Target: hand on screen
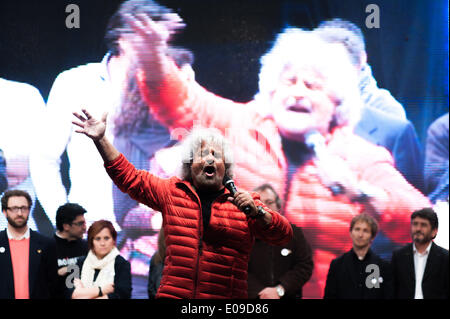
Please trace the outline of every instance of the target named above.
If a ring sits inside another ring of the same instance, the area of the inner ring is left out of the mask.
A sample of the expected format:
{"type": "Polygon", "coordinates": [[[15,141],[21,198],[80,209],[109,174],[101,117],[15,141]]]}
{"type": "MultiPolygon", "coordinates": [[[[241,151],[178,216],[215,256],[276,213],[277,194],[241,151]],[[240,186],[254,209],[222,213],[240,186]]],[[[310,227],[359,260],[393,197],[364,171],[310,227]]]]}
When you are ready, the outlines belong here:
{"type": "Polygon", "coordinates": [[[137,59],[137,61],[144,64],[154,57],[151,53],[152,49],[165,53],[167,47],[167,43],[173,34],[175,34],[177,30],[181,29],[185,26],[178,14],[174,13],[164,14],[162,21],[154,21],[148,16],[143,14],[139,14],[135,16],[130,15],[126,15],[126,20],[135,32],[129,33],[123,35],[132,48],[133,54],[137,59]]]}

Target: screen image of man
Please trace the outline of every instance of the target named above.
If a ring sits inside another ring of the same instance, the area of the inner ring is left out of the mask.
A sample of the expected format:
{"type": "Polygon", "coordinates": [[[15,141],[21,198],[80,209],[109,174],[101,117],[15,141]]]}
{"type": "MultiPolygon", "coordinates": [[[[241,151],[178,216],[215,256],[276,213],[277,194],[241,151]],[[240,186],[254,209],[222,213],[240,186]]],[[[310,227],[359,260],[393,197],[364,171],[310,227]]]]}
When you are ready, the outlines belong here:
{"type": "MultiPolygon", "coordinates": [[[[348,250],[348,225],[352,217],[365,210],[377,218],[381,227],[397,245],[408,241],[407,226],[409,222],[409,212],[429,205],[429,201],[416,189],[408,183],[395,167],[392,157],[386,149],[375,145],[355,135],[352,128],[358,121],[362,103],[359,88],[359,76],[345,48],[339,44],[327,43],[314,33],[297,28],[288,28],[278,35],[271,49],[262,57],[259,78],[259,91],[252,102],[238,103],[220,97],[208,91],[193,80],[189,82],[182,78],[178,69],[165,53],[167,37],[171,30],[160,30],[151,20],[135,18],[129,21],[142,32],[135,32],[140,36],[129,40],[141,65],[141,90],[155,116],[175,133],[197,125],[217,128],[231,140],[236,158],[235,179],[237,185],[245,189],[252,189],[268,181],[285,201],[283,209],[286,218],[292,223],[302,228],[308,241],[313,248],[314,271],[310,280],[303,288],[307,298],[320,298],[324,291],[326,276],[331,260],[348,250]],[[314,139],[307,143],[307,136],[314,139]]],[[[173,19],[176,26],[180,20],[173,19]]]]}

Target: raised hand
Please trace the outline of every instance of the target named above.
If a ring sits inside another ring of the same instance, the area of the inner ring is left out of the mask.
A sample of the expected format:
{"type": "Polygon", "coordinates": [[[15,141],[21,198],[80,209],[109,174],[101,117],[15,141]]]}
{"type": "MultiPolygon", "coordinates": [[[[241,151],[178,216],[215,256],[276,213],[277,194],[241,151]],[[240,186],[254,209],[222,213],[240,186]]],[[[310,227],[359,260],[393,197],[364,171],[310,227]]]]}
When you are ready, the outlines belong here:
{"type": "Polygon", "coordinates": [[[72,121],[73,124],[81,128],[74,131],[76,132],[84,134],[89,137],[95,141],[97,141],[104,137],[106,129],[106,125],[107,113],[103,114],[100,120],[95,119],[86,109],[82,109],[84,116],[77,113],[78,112],[73,112],[73,115],[80,121],[72,121]]]}
{"type": "Polygon", "coordinates": [[[173,34],[177,33],[177,30],[182,29],[185,25],[180,17],[175,13],[164,14],[162,20],[158,21],[154,21],[148,16],[143,14],[139,14],[135,16],[131,15],[126,15],[125,18],[128,24],[130,25],[134,32],[123,34],[124,39],[129,43],[133,52],[132,53],[140,64],[147,64],[151,59],[155,59],[155,53],[165,53],[167,48],[167,44],[173,34]]]}

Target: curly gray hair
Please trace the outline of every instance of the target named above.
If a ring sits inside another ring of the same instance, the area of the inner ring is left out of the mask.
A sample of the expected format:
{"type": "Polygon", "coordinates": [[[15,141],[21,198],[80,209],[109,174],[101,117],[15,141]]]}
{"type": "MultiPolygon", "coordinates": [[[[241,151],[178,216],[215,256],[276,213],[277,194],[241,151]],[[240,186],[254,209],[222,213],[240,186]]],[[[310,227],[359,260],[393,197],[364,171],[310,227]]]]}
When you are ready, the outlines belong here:
{"type": "Polygon", "coordinates": [[[280,33],[277,37],[272,48],[264,55],[260,59],[261,67],[259,75],[259,92],[255,97],[256,100],[261,100],[265,104],[270,101],[271,95],[277,88],[281,74],[289,66],[296,66],[309,64],[326,77],[331,89],[338,98],[338,103],[332,125],[337,126],[353,126],[359,121],[362,104],[358,84],[357,70],[353,66],[347,53],[338,57],[335,56],[336,52],[330,53],[329,50],[332,46],[336,47],[336,44],[330,43],[318,36],[317,32],[309,31],[298,28],[286,28],[282,33],[280,33]],[[340,58],[342,61],[336,62],[335,58],[340,58]],[[346,59],[350,63],[342,63],[346,59]],[[342,72],[335,72],[339,69],[342,72]]]}
{"type": "Polygon", "coordinates": [[[187,181],[192,182],[191,167],[194,160],[194,154],[201,149],[202,142],[205,142],[220,146],[223,153],[225,165],[225,172],[229,177],[233,177],[234,159],[230,143],[221,133],[218,129],[212,128],[194,128],[183,140],[181,143],[181,154],[182,164],[180,174],[180,178],[187,181]]]}

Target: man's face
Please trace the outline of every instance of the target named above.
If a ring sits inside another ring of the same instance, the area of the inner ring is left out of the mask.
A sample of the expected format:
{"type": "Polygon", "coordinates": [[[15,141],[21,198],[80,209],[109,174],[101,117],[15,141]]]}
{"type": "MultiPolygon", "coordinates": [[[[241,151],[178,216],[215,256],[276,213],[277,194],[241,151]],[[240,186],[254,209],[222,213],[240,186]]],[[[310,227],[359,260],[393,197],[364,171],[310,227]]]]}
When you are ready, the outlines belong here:
{"type": "Polygon", "coordinates": [[[30,209],[29,203],[25,197],[21,196],[13,196],[8,199],[6,210],[3,208],[4,213],[6,218],[8,222],[12,227],[20,229],[26,226],[28,220],[30,209]]]}
{"type": "Polygon", "coordinates": [[[294,61],[285,65],[270,96],[270,103],[275,121],[282,135],[286,138],[303,142],[305,134],[315,129],[325,136],[328,132],[337,107],[341,104],[343,98],[359,93],[357,89],[358,80],[357,72],[352,64],[346,51],[341,45],[329,44],[313,45],[309,46],[305,44],[304,52],[294,61]]]}
{"type": "Polygon", "coordinates": [[[305,65],[300,67],[286,66],[280,77],[277,87],[272,96],[272,104],[274,108],[274,119],[282,135],[287,138],[302,141],[305,133],[315,129],[325,135],[328,131],[332,119],[338,102],[327,86],[326,79],[312,68],[305,65]]]}
{"type": "Polygon", "coordinates": [[[71,224],[64,224],[64,228],[67,232],[69,239],[75,240],[76,239],[81,239],[85,233],[86,231],[86,223],[84,215],[78,215],[71,224]]]}
{"type": "Polygon", "coordinates": [[[271,189],[266,189],[264,190],[259,192],[260,198],[260,199],[266,206],[272,210],[277,212],[279,211],[279,207],[277,205],[276,200],[276,196],[273,191],[269,190],[271,189]]]}
{"type": "Polygon", "coordinates": [[[225,174],[224,154],[221,146],[212,143],[202,142],[201,147],[194,154],[193,162],[191,166],[191,173],[194,185],[196,189],[204,191],[217,191],[223,188],[222,182],[225,174]]]}
{"type": "Polygon", "coordinates": [[[411,222],[411,233],[412,239],[415,243],[424,244],[429,243],[437,234],[437,229],[432,230],[431,225],[428,219],[426,219],[419,217],[415,217],[411,222]]]}
{"type": "Polygon", "coordinates": [[[354,224],[354,225],[350,233],[350,234],[352,241],[353,247],[358,249],[362,249],[367,247],[370,246],[372,239],[372,233],[369,224],[363,221],[359,221],[354,224]]]}

